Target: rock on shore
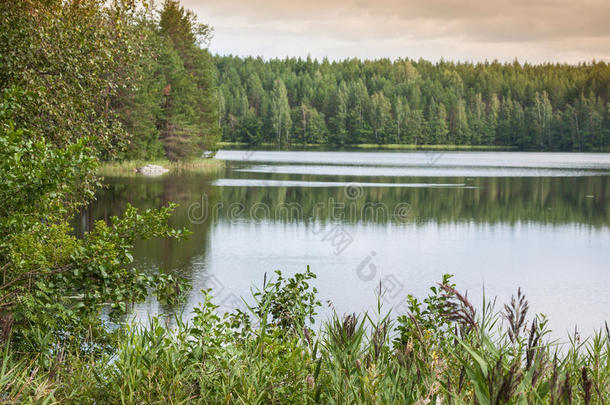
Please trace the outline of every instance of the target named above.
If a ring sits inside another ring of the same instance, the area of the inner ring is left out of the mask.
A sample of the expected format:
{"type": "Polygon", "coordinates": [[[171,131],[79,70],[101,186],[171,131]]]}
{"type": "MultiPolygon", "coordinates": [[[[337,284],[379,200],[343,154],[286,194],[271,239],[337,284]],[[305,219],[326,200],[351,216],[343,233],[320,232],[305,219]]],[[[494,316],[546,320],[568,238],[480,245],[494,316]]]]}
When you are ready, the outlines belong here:
{"type": "Polygon", "coordinates": [[[166,168],[158,165],[153,165],[149,164],[139,168],[136,168],[136,173],[138,173],[147,176],[159,176],[169,171],[170,170],[166,168]]]}

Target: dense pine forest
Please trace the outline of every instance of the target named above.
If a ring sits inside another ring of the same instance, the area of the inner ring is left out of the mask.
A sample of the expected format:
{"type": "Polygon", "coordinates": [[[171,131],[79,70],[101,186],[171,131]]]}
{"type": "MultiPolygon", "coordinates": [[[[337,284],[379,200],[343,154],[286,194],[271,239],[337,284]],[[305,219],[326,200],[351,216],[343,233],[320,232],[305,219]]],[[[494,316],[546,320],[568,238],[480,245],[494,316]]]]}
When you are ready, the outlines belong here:
{"type": "Polygon", "coordinates": [[[305,59],[264,60],[260,58],[243,58],[231,56],[215,56],[219,87],[219,114],[223,141],[253,143],[269,142],[282,145],[299,144],[345,144],[479,145],[531,150],[560,151],[606,151],[610,143],[610,69],[606,62],[583,63],[577,66],[561,64],[534,65],[515,63],[465,63],[414,61],[409,59],[364,61],[356,59],[334,62],[305,59]]]}

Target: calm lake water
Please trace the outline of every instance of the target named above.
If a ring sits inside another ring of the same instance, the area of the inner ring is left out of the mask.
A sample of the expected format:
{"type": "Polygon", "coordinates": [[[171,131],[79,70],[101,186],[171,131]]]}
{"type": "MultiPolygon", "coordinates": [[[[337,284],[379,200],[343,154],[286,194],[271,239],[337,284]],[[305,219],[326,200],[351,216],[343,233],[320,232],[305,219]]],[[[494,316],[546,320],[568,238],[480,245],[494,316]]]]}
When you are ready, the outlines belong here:
{"type": "MultiPolygon", "coordinates": [[[[180,308],[162,306],[153,298],[133,309],[136,319],[155,314],[187,313],[202,300],[201,289],[213,287],[217,303],[226,309],[244,305],[240,298],[250,296],[250,287],[262,285],[264,274],[280,268],[286,275],[305,271],[307,264],[319,276],[315,282],[323,302],[330,300],[338,313],[371,309],[376,305],[375,289],[381,284],[385,292],[383,299],[385,308],[403,312],[406,294],[423,297],[429,287],[440,280],[443,273],[452,273],[459,289],[466,290],[475,303],[480,303],[484,294],[504,303],[520,286],[529,299],[532,311],[546,313],[557,336],[563,336],[576,325],[586,333],[602,326],[610,313],[610,154],[466,152],[294,152],[221,150],[216,157],[230,162],[228,169],[217,175],[171,174],[157,178],[105,178],[108,187],[100,192],[96,202],[82,213],[78,228],[87,231],[95,220],[121,214],[128,202],[140,208],[159,207],[172,201],[180,204],[171,223],[194,231],[189,241],[178,242],[157,240],[138,243],[135,256],[136,265],[154,271],[160,268],[188,277],[194,285],[186,305],[180,308]]],[[[326,305],[321,316],[330,311],[326,305]]]]}

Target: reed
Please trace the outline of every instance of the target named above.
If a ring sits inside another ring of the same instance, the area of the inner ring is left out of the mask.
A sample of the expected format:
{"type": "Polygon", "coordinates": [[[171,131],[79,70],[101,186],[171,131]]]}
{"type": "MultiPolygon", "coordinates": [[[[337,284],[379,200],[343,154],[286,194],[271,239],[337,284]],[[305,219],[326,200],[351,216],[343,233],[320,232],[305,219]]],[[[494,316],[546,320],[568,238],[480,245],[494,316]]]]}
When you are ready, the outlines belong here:
{"type": "Polygon", "coordinates": [[[607,326],[585,340],[576,330],[566,345],[550,340],[547,320],[541,314],[532,314],[527,298],[520,290],[501,310],[496,310],[494,301],[476,306],[445,277],[424,299],[407,298],[408,313],[396,314],[383,308],[381,295],[376,313],[335,314],[317,328],[313,316],[320,305],[309,282],[315,276],[309,272],[285,279],[279,272],[255,292],[254,303],[249,312],[220,313],[209,291],[203,291],[201,303],[188,323],[177,317],[174,328],[167,327],[163,319],[154,318],[145,326],[122,327],[115,334],[115,345],[109,353],[93,355],[60,352],[56,344],[50,344],[48,354],[16,353],[6,344],[0,370],[0,400],[6,402],[51,403],[160,403],[289,404],[293,403],[416,404],[602,404],[610,402],[610,331],[607,326]]]}
{"type": "Polygon", "coordinates": [[[146,161],[134,160],[115,162],[106,162],[101,164],[96,173],[102,177],[132,177],[141,176],[136,171],[137,168],[144,166],[148,164],[158,165],[169,169],[169,173],[175,173],[192,172],[197,173],[212,174],[221,172],[226,166],[224,161],[216,159],[208,159],[202,158],[189,161],[180,161],[176,162],[167,160],[162,160],[146,161]]]}

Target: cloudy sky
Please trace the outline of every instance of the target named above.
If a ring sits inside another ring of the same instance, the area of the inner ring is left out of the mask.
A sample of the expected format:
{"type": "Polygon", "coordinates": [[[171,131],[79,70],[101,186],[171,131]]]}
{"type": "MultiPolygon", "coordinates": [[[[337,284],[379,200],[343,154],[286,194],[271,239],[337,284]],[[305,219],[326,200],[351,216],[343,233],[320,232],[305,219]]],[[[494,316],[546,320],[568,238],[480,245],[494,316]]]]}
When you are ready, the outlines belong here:
{"type": "Polygon", "coordinates": [[[610,0],[420,0],[309,0],[303,1],[283,0],[182,0],[183,4],[197,13],[201,21],[212,25],[216,31],[210,49],[213,53],[260,56],[267,58],[293,56],[339,59],[352,57],[371,58],[387,57],[391,58],[406,57],[414,59],[475,61],[488,60],[542,62],[546,61],[575,63],[595,59],[610,62],[610,0]]]}

